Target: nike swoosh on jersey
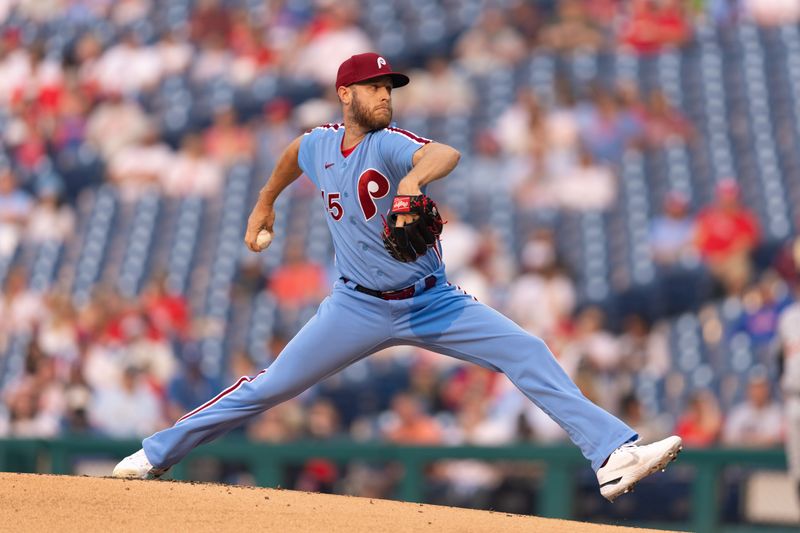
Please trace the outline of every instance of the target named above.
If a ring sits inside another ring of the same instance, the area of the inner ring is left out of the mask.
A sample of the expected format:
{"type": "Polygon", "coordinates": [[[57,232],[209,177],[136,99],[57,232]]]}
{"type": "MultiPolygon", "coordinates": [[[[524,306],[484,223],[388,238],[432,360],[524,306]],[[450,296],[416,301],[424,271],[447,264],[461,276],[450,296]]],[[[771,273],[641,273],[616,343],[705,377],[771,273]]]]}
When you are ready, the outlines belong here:
{"type": "Polygon", "coordinates": [[[335,164],[333,163],[325,163],[325,165],[324,166],[326,170],[333,166],[335,164]]]}

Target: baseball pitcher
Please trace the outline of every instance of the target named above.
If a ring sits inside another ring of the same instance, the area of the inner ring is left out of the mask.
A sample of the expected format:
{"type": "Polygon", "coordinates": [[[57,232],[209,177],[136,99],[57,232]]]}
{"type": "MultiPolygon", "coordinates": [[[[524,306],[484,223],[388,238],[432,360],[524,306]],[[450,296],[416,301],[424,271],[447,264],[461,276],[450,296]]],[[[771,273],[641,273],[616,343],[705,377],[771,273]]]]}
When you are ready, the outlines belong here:
{"type": "Polygon", "coordinates": [[[304,172],[318,188],[334,243],[336,267],[340,277],[316,313],[266,370],[241,379],[206,403],[183,416],[173,426],[144,439],[142,449],[117,464],[113,476],[146,479],[160,476],[197,446],[210,441],[372,353],[395,344],[415,345],[504,373],[528,397],[564,429],[596,471],[602,495],[612,501],[644,477],[666,466],[681,451],[681,438],[674,436],[646,446],[636,446],[636,431],[585,398],[560,367],[544,342],[523,330],[512,321],[447,282],[439,238],[443,225],[434,201],[425,195],[425,185],[449,175],[461,157],[455,149],[392,126],[392,91],[409,83],[409,77],[394,71],[385,58],[372,52],[353,56],[340,65],[335,83],[343,114],[343,123],[318,126],[293,141],[283,152],[251,211],[244,241],[256,253],[269,243],[275,216],[273,208],[277,196],[304,172]]]}

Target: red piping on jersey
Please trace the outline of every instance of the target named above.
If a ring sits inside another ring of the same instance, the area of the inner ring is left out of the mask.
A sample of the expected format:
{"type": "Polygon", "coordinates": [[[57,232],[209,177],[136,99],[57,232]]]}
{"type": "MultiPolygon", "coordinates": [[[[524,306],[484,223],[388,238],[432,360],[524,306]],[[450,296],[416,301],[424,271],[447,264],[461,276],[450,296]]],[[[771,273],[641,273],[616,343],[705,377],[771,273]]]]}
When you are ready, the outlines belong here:
{"type": "Polygon", "coordinates": [[[327,123],[313,128],[305,131],[306,135],[316,129],[321,129],[337,131],[340,127],[343,128],[345,124],[341,123],[327,123]]]}
{"type": "Polygon", "coordinates": [[[400,128],[392,127],[385,128],[389,131],[401,134],[407,137],[413,141],[422,144],[427,144],[432,141],[423,137],[418,136],[406,130],[400,128]]]}
{"type": "Polygon", "coordinates": [[[232,386],[222,392],[212,399],[190,412],[186,414],[177,421],[176,424],[186,419],[211,406],[229,394],[235,391],[245,382],[251,382],[266,372],[266,368],[254,376],[252,377],[243,376],[232,386]]]}

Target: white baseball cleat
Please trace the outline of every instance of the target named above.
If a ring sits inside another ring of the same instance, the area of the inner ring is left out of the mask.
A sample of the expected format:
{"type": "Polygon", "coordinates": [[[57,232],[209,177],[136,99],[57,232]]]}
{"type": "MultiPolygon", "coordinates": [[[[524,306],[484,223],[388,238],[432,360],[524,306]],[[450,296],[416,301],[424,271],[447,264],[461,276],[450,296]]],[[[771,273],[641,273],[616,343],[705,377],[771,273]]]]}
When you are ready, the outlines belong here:
{"type": "Polygon", "coordinates": [[[149,461],[143,449],[125,458],[117,464],[113,471],[112,476],[117,478],[134,479],[157,479],[169,470],[169,468],[160,469],[153,466],[149,461]]]}
{"type": "Polygon", "coordinates": [[[664,470],[669,463],[675,459],[682,448],[682,439],[677,436],[672,436],[657,442],[642,447],[632,443],[623,444],[612,453],[604,466],[597,471],[597,476],[602,496],[613,502],[618,496],[632,491],[635,484],[645,477],[659,470],[664,470]]]}

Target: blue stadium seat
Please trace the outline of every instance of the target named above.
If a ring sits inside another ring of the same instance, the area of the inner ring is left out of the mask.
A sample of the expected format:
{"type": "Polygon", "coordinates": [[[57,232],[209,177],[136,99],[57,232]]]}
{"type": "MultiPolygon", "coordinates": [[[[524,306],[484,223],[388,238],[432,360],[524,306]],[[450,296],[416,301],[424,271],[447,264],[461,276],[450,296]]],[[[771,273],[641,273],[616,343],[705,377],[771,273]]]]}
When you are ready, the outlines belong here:
{"type": "Polygon", "coordinates": [[[201,236],[201,219],[204,213],[205,202],[200,197],[189,197],[182,200],[179,208],[173,242],[167,264],[168,283],[171,289],[183,293],[186,289],[190,271],[192,267],[198,240],[201,236]]]}
{"type": "Polygon", "coordinates": [[[160,207],[159,196],[155,191],[148,191],[138,202],[135,209],[135,216],[132,223],[132,229],[127,240],[127,245],[118,280],[118,287],[123,295],[130,297],[136,296],[141,288],[144,275],[150,256],[152,243],[157,232],[156,227],[160,207]]]}
{"type": "MultiPolygon", "coordinates": [[[[36,258],[30,270],[30,275],[29,286],[31,290],[38,292],[43,292],[49,289],[55,280],[55,276],[58,268],[59,261],[62,255],[63,244],[56,241],[47,241],[38,246],[36,258]]],[[[2,283],[2,275],[0,275],[0,283],[2,283]]]]}
{"type": "Polygon", "coordinates": [[[97,196],[88,226],[88,231],[85,236],[84,245],[76,266],[74,279],[72,283],[72,292],[73,300],[77,303],[85,303],[88,299],[93,286],[98,279],[107,250],[117,207],[117,201],[115,193],[112,187],[105,185],[97,189],[97,196]]]}
{"type": "Polygon", "coordinates": [[[31,333],[25,332],[11,336],[4,357],[0,358],[0,390],[7,390],[6,386],[15,379],[21,376],[24,370],[26,356],[33,339],[31,333]]]}

